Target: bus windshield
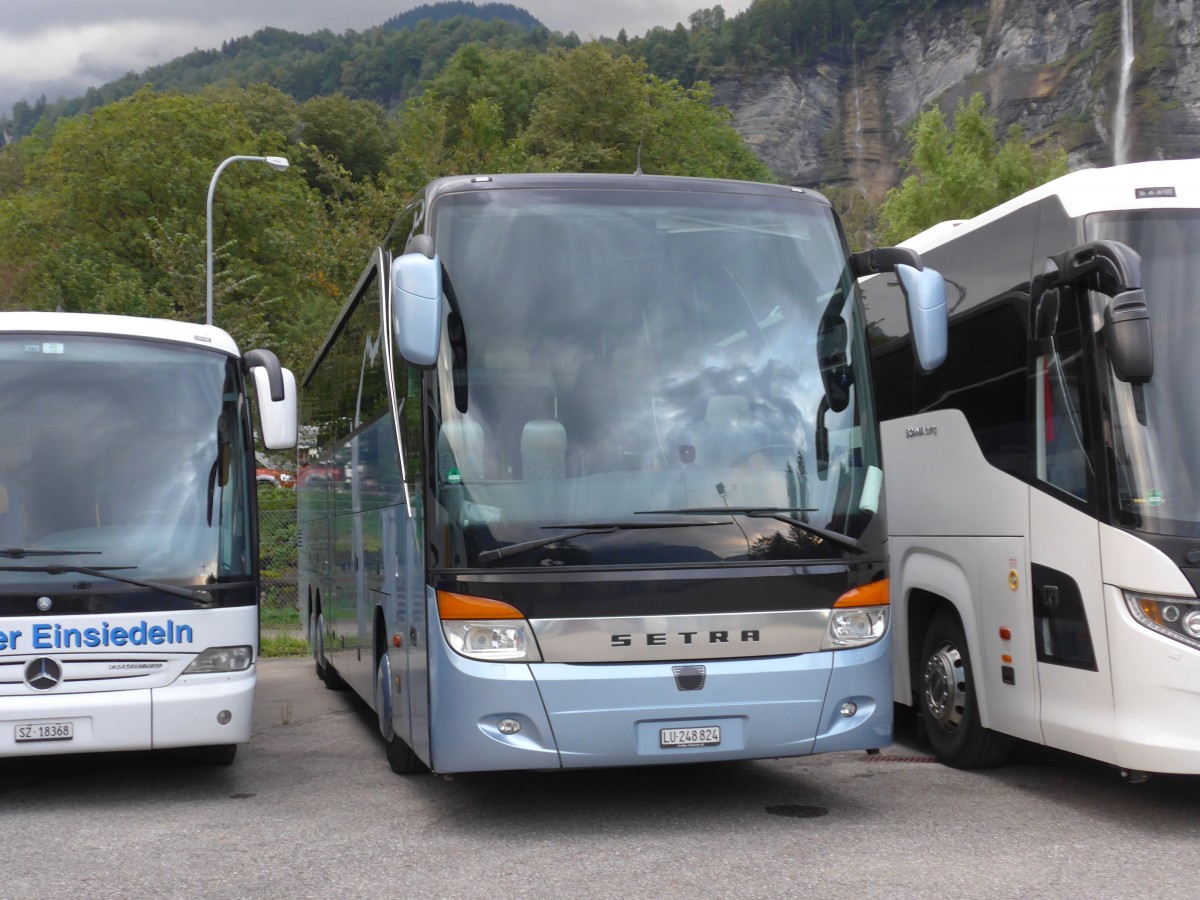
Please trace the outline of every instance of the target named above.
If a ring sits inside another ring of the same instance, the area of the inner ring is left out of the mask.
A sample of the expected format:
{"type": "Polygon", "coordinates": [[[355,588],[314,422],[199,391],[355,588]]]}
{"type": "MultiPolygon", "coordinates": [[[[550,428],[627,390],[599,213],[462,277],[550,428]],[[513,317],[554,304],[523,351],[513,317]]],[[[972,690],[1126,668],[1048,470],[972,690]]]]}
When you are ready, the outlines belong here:
{"type": "Polygon", "coordinates": [[[1121,240],[1141,254],[1143,286],[1151,316],[1155,374],[1145,386],[1132,386],[1110,378],[1106,400],[1110,406],[1112,451],[1116,464],[1119,521],[1126,526],[1154,533],[1193,537],[1200,536],[1200,406],[1193,391],[1200,380],[1200,302],[1193,292],[1200,283],[1200,262],[1195,249],[1200,243],[1200,220],[1194,211],[1156,211],[1137,213],[1105,213],[1087,217],[1088,238],[1121,240]]]}
{"type": "Polygon", "coordinates": [[[862,324],[843,242],[830,207],[812,198],[655,190],[520,190],[450,194],[439,199],[430,220],[445,274],[446,316],[439,362],[435,525],[447,536],[448,566],[629,565],[842,557],[871,519],[859,506],[868,468],[880,465],[862,324]]]}
{"type": "Polygon", "coordinates": [[[68,569],[82,567],[181,587],[243,581],[251,576],[251,537],[247,488],[246,439],[236,360],[224,354],[161,342],[70,334],[19,334],[0,335],[0,430],[0,591],[79,589],[81,581],[108,592],[133,593],[141,589],[68,569]]]}

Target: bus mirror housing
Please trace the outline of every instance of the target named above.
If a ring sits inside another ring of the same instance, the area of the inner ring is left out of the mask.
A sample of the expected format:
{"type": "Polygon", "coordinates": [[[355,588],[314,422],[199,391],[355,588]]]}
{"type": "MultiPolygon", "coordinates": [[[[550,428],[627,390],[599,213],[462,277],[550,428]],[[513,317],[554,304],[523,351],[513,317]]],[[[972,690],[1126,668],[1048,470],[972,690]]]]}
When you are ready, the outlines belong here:
{"type": "Polygon", "coordinates": [[[404,254],[395,258],[391,266],[391,300],[397,351],[404,360],[413,366],[428,367],[435,364],[441,339],[441,263],[436,255],[431,256],[419,251],[404,254]]]}
{"type": "Polygon", "coordinates": [[[1153,374],[1153,347],[1150,317],[1143,290],[1137,289],[1122,292],[1113,297],[1105,309],[1104,335],[1109,357],[1116,377],[1123,382],[1134,384],[1149,382],[1153,374]]]}
{"type": "Polygon", "coordinates": [[[254,380],[262,440],[265,448],[271,450],[289,449],[296,446],[298,433],[297,424],[297,391],[295,377],[291,371],[281,366],[275,354],[269,350],[257,349],[245,354],[243,365],[254,380]]]}
{"type": "Polygon", "coordinates": [[[899,262],[894,269],[906,299],[917,361],[923,372],[931,372],[941,366],[947,356],[948,334],[948,311],[944,277],[938,272],[928,267],[918,268],[899,262]]]}
{"type": "Polygon", "coordinates": [[[1141,285],[1140,269],[1141,257],[1134,249],[1119,241],[1100,240],[1087,243],[1049,258],[1046,279],[1050,285],[1072,284],[1096,291],[1111,298],[1105,309],[1104,337],[1113,371],[1119,380],[1133,384],[1149,382],[1153,374],[1153,351],[1150,314],[1141,285]]]}

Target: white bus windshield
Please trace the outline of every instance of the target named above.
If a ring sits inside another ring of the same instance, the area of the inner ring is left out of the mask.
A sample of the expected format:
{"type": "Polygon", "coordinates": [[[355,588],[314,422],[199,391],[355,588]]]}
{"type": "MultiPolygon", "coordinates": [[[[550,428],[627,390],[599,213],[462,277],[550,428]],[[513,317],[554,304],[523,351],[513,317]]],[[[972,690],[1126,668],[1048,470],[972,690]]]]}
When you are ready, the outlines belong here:
{"type": "Polygon", "coordinates": [[[1119,522],[1151,533],[1200,537],[1200,408],[1195,391],[1200,379],[1200,297],[1196,293],[1200,280],[1200,260],[1195,252],[1200,243],[1200,219],[1194,210],[1096,214],[1087,218],[1088,238],[1121,240],[1142,255],[1142,279],[1151,318],[1155,369],[1151,382],[1139,387],[1111,380],[1106,394],[1112,425],[1112,449],[1116,465],[1119,522]]]}
{"type": "Polygon", "coordinates": [[[252,575],[243,417],[235,360],[221,353],[158,342],[71,334],[8,334],[0,337],[0,431],[0,590],[61,590],[87,582],[94,589],[128,593],[139,588],[53,567],[86,567],[128,577],[182,586],[241,581],[252,575]]]}
{"type": "MultiPolygon", "coordinates": [[[[831,209],[817,201],[746,194],[631,191],[498,190],[442,197],[433,214],[434,243],[445,268],[448,310],[439,365],[438,515],[453,534],[457,565],[496,564],[523,543],[558,565],[696,562],[841,556],[846,547],[804,526],[857,538],[870,518],[858,508],[867,467],[878,465],[863,332],[842,242],[831,209]],[[586,530],[552,552],[543,538],[598,524],[613,530],[586,530]]],[[[513,565],[539,565],[533,553],[511,556],[513,565]]]]}

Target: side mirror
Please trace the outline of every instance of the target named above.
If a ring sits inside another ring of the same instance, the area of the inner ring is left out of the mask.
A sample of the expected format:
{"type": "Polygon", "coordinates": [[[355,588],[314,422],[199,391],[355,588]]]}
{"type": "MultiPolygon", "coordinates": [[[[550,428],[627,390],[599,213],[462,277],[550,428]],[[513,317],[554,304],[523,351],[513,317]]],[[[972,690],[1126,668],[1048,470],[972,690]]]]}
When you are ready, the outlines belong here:
{"type": "Polygon", "coordinates": [[[1046,278],[1050,284],[1077,284],[1112,298],[1105,309],[1104,336],[1114,374],[1122,381],[1134,384],[1148,382],[1153,376],[1153,350],[1150,316],[1140,278],[1141,257],[1134,249],[1119,241],[1102,240],[1084,244],[1050,258],[1046,278]]]}
{"type": "Polygon", "coordinates": [[[937,369],[946,359],[948,342],[948,311],[944,278],[939,272],[927,267],[920,269],[902,263],[895,265],[895,271],[906,299],[917,361],[924,373],[937,369]]]}
{"type": "Polygon", "coordinates": [[[1154,366],[1151,321],[1143,290],[1136,289],[1122,292],[1113,297],[1105,309],[1104,334],[1110,360],[1115,376],[1122,381],[1133,384],[1144,383],[1152,379],[1154,366]]]}
{"type": "Polygon", "coordinates": [[[440,342],[441,324],[441,263],[436,255],[431,257],[421,252],[411,252],[395,258],[391,266],[391,292],[393,323],[397,351],[404,360],[415,366],[428,367],[436,363],[440,342]]]}
{"type": "Polygon", "coordinates": [[[297,391],[295,377],[291,371],[281,366],[273,351],[258,349],[249,352],[244,356],[243,364],[254,380],[263,445],[267,449],[274,450],[289,449],[296,446],[298,437],[297,418],[297,391]]]}
{"type": "Polygon", "coordinates": [[[828,408],[835,413],[844,411],[849,403],[852,375],[847,356],[848,330],[847,324],[841,316],[827,317],[822,318],[817,331],[817,345],[818,361],[825,397],[822,402],[827,402],[828,408]]]}

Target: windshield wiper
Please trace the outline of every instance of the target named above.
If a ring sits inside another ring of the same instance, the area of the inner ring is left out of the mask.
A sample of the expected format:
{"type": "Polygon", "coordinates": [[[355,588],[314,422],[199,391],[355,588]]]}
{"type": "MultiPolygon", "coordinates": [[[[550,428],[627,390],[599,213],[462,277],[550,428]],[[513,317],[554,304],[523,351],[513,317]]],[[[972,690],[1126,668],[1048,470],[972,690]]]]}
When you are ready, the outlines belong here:
{"type": "Polygon", "coordinates": [[[78,555],[98,555],[103,552],[99,550],[86,550],[52,549],[47,550],[29,549],[18,547],[11,547],[7,548],[0,548],[0,557],[19,559],[29,557],[78,555]]]}
{"type": "Polygon", "coordinates": [[[668,528],[728,524],[721,522],[679,523],[648,522],[627,522],[619,523],[563,524],[541,526],[545,528],[576,529],[567,533],[517,543],[494,549],[480,552],[477,562],[484,564],[559,542],[569,540],[582,535],[612,533],[621,530],[668,528]]]}
{"type": "Polygon", "coordinates": [[[53,575],[72,573],[88,575],[155,590],[175,596],[204,603],[213,601],[211,595],[207,590],[182,588],[112,573],[117,569],[133,569],[137,566],[93,568],[80,566],[49,565],[25,566],[0,565],[0,571],[42,572],[53,575]]]}
{"type": "Polygon", "coordinates": [[[850,536],[803,521],[787,513],[815,511],[805,508],[754,507],[695,507],[691,508],[639,511],[634,514],[660,514],[703,515],[730,514],[743,515],[749,517],[772,518],[798,528],[818,538],[838,544],[856,553],[861,553],[865,550],[857,540],[850,536]]]}

